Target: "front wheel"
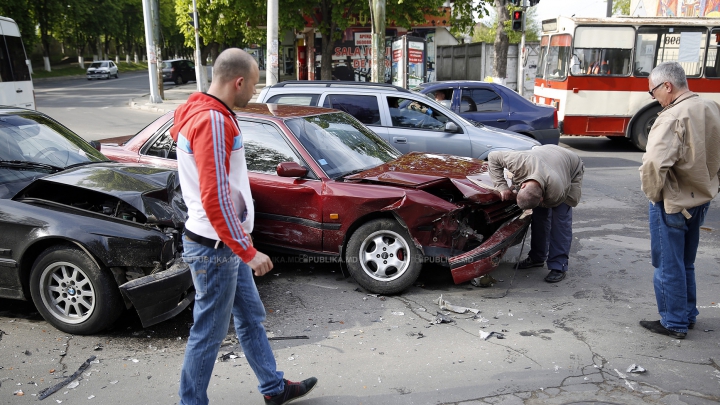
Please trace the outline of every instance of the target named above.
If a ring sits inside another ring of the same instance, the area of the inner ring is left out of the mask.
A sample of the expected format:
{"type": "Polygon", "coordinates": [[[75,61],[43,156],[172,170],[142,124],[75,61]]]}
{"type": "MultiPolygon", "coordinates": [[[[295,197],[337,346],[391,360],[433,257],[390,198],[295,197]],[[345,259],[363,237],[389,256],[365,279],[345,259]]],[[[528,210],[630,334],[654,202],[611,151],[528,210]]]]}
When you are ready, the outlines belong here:
{"type": "Polygon", "coordinates": [[[355,280],[364,288],[374,293],[383,294],[395,294],[401,292],[413,284],[419,276],[422,266],[422,259],[420,251],[414,244],[406,229],[393,219],[377,219],[368,222],[357,229],[350,238],[347,247],[346,260],[349,271],[355,280]]]}
{"type": "Polygon", "coordinates": [[[175,79],[175,81],[174,81],[176,85],[180,85],[183,84],[183,80],[182,76],[178,74],[175,79]]]}
{"type": "Polygon", "coordinates": [[[45,320],[63,332],[82,335],[93,334],[110,326],[123,311],[123,302],[117,285],[109,273],[98,267],[96,263],[77,247],[57,246],[44,251],[35,261],[30,278],[31,295],[36,307],[45,320]]]}
{"type": "Polygon", "coordinates": [[[641,114],[634,123],[633,125],[631,137],[632,143],[639,149],[644,152],[646,149],[650,131],[659,113],[662,109],[660,105],[650,108],[641,114]]]}

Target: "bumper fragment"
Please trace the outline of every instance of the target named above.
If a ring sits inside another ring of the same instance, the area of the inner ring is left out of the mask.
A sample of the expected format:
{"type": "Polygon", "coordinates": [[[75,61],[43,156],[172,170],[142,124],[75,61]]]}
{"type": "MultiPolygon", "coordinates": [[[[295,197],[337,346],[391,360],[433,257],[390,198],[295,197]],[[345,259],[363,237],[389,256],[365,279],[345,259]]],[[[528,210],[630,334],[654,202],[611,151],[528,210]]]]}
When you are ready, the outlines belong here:
{"type": "Polygon", "coordinates": [[[520,243],[530,224],[531,217],[519,215],[504,223],[485,243],[475,249],[453,257],[449,258],[448,262],[450,266],[453,279],[457,285],[488,273],[497,267],[509,247],[520,243]]]}
{"type": "Polygon", "coordinates": [[[183,260],[178,260],[175,264],[166,270],[133,280],[123,284],[119,288],[124,296],[131,301],[137,312],[144,328],[171,318],[186,308],[194,299],[194,288],[189,266],[183,260]]]}
{"type": "Polygon", "coordinates": [[[557,127],[553,129],[546,129],[540,130],[530,131],[530,134],[539,142],[544,145],[549,144],[559,145],[560,131],[557,127]]]}

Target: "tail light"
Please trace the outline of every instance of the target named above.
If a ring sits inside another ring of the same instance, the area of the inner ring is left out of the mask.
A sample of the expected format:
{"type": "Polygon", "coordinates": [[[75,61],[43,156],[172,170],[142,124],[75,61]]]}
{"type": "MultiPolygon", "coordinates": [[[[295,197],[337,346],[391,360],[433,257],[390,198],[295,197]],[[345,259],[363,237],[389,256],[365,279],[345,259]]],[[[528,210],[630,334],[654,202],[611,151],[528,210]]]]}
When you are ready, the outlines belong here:
{"type": "Polygon", "coordinates": [[[172,71],[170,72],[174,72],[175,70],[175,69],[173,66],[170,70],[172,71]]]}
{"type": "Polygon", "coordinates": [[[553,114],[554,116],[554,128],[558,128],[558,114],[557,109],[555,109],[553,114]]]}

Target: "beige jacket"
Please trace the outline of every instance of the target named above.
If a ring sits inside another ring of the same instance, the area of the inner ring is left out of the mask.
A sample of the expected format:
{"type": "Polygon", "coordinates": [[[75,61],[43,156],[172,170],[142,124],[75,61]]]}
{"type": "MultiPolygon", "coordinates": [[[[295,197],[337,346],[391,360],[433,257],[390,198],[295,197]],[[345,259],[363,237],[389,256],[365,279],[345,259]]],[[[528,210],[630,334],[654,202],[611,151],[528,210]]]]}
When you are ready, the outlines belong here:
{"type": "Polygon", "coordinates": [[[541,145],[527,151],[493,151],[488,156],[488,169],[495,186],[499,191],[508,190],[509,188],[504,177],[504,168],[512,173],[512,184],[517,187],[527,180],[536,180],[543,189],[543,199],[541,206],[551,208],[565,203],[572,207],[577,206],[581,196],[581,186],[584,169],[583,163],[579,156],[568,150],[556,145],[541,145]]]}
{"type": "Polygon", "coordinates": [[[717,195],[720,183],[720,104],[703,98],[689,91],[662,110],[651,129],[646,149],[640,169],[642,190],[650,201],[655,202],[663,201],[666,213],[671,214],[681,212],[689,219],[687,210],[710,201],[717,195]]]}

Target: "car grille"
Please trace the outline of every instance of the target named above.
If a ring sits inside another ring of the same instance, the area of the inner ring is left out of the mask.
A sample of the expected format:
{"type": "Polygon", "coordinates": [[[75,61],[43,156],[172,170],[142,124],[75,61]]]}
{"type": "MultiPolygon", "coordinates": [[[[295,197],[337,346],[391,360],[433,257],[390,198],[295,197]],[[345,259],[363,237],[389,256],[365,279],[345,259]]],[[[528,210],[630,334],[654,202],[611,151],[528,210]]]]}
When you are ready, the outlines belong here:
{"type": "Polygon", "coordinates": [[[503,222],[510,218],[520,214],[523,211],[513,202],[509,201],[487,207],[484,207],[486,218],[488,224],[498,222],[503,222]]]}

